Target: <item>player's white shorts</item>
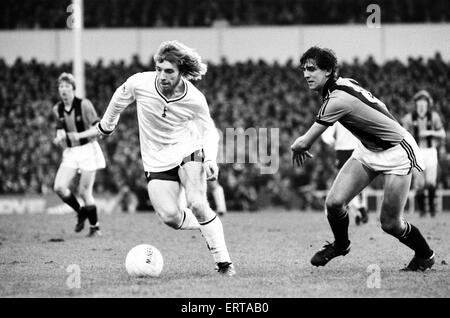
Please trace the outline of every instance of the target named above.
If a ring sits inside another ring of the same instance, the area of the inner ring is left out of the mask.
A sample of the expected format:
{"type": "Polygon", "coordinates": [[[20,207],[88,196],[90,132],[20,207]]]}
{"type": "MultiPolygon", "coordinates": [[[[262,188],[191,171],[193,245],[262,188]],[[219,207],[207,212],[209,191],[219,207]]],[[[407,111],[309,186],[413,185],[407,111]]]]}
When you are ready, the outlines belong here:
{"type": "Polygon", "coordinates": [[[438,156],[437,150],[434,146],[430,148],[420,148],[420,151],[422,155],[424,161],[425,167],[425,172],[424,177],[426,182],[435,183],[437,179],[438,156]]]}
{"type": "Polygon", "coordinates": [[[92,171],[104,168],[106,167],[105,159],[102,151],[97,141],[93,141],[83,145],[66,148],[63,152],[63,154],[61,166],[70,168],[83,170],[88,171],[92,171]]]}
{"type": "Polygon", "coordinates": [[[147,140],[141,139],[141,151],[144,170],[150,172],[161,172],[170,170],[180,165],[183,159],[193,153],[197,150],[202,149],[201,143],[197,140],[190,138],[190,136],[186,136],[184,140],[175,144],[167,145],[158,145],[152,144],[147,140]]]}
{"type": "Polygon", "coordinates": [[[364,165],[373,170],[384,174],[405,175],[411,173],[412,169],[415,168],[420,171],[424,171],[425,167],[421,152],[416,142],[410,133],[406,133],[404,139],[397,145],[384,151],[376,152],[369,150],[359,142],[352,155],[353,157],[364,165]]]}

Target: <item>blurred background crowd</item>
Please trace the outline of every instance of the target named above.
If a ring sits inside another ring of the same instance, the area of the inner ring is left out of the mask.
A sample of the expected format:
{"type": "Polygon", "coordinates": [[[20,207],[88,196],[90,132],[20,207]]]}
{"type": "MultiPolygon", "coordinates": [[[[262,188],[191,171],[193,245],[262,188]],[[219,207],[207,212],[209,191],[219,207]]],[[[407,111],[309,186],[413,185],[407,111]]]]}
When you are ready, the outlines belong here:
{"type": "MultiPolygon", "coordinates": [[[[165,0],[97,0],[93,1],[85,1],[85,27],[90,28],[115,27],[200,27],[221,24],[237,26],[242,25],[277,25],[310,24],[358,23],[365,23],[367,18],[366,9],[368,5],[375,2],[371,0],[327,0],[321,1],[311,0],[165,0]]],[[[61,6],[66,7],[71,4],[71,0],[40,0],[26,1],[4,0],[0,2],[0,28],[5,29],[30,28],[66,28],[67,12],[60,10],[61,6]]],[[[376,4],[383,8],[382,23],[391,23],[450,22],[450,2],[446,0],[395,0],[377,0],[376,4]]]]}
{"type": "MultiPolygon", "coordinates": [[[[222,164],[219,180],[224,188],[229,210],[255,210],[268,205],[299,209],[322,208],[322,201],[314,196],[315,190],[326,190],[335,175],[333,149],[318,141],[312,149],[316,159],[308,161],[303,168],[292,168],[290,145],[313,122],[321,103],[320,98],[309,91],[298,68],[298,60],[281,64],[255,60],[231,64],[224,59],[220,63],[208,65],[208,73],[201,81],[194,83],[206,95],[215,124],[224,132],[226,128],[279,128],[280,144],[280,162],[278,174],[261,174],[258,164],[222,164]]],[[[61,72],[71,72],[72,64],[44,64],[35,60],[25,61],[18,59],[10,66],[0,57],[0,194],[51,194],[54,179],[61,157],[61,150],[52,144],[55,132],[55,121],[51,109],[58,100],[56,79],[61,72]]],[[[109,27],[177,27],[210,26],[220,22],[230,25],[273,25],[347,23],[363,23],[367,17],[364,10],[371,1],[329,0],[321,1],[319,6],[315,0],[226,0],[167,0],[163,1],[131,0],[85,1],[85,26],[94,28],[109,27]]],[[[412,97],[419,89],[428,89],[435,101],[435,108],[444,120],[445,129],[449,135],[450,101],[450,65],[437,54],[431,59],[411,58],[406,62],[391,60],[379,65],[372,58],[340,64],[340,76],[354,78],[386,104],[395,117],[399,119],[413,108],[412,97]]],[[[96,193],[119,193],[128,188],[138,196],[141,207],[149,203],[139,150],[138,129],[135,107],[131,105],[123,114],[116,132],[111,137],[100,141],[107,159],[107,168],[98,173],[95,188],[96,193]]],[[[70,5],[70,0],[51,1],[47,0],[22,1],[0,0],[0,29],[66,28],[67,12],[61,10],[61,4],[70,5]]],[[[107,64],[100,60],[95,64],[86,63],[86,97],[91,100],[101,116],[116,88],[133,73],[154,69],[153,61],[142,61],[136,56],[129,64],[123,61],[107,64]]],[[[435,0],[431,7],[426,0],[377,1],[383,9],[382,22],[450,22],[450,2],[446,0],[435,0]]],[[[450,147],[448,139],[440,146],[439,186],[450,189],[450,169],[447,151],[450,147]]],[[[371,185],[377,189],[377,181],[371,185]]]]}

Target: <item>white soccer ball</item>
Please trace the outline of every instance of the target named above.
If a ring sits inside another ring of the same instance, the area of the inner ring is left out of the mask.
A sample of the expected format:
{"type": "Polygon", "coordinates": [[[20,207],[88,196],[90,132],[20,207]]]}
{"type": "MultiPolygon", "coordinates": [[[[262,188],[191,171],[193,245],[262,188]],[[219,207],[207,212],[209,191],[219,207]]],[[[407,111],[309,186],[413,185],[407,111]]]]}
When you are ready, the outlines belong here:
{"type": "Polygon", "coordinates": [[[161,274],[163,267],[163,259],[162,255],[159,250],[155,247],[151,245],[147,244],[141,244],[132,248],[128,253],[126,257],[125,264],[126,269],[129,275],[133,277],[157,277],[161,274]]]}

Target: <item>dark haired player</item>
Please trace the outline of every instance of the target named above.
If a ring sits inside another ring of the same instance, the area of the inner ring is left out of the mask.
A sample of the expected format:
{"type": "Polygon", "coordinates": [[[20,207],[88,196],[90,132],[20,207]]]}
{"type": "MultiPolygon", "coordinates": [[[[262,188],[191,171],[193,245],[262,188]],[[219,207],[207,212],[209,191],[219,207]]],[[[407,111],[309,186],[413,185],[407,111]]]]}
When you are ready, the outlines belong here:
{"type": "Polygon", "coordinates": [[[348,233],[349,216],[345,206],[358,194],[378,175],[384,175],[384,198],[382,203],[380,219],[382,229],[413,250],[415,254],[405,270],[422,271],[432,267],[435,261],[435,255],[418,229],[404,219],[403,212],[410,186],[413,168],[422,171],[424,166],[420,151],[414,139],[395,119],[384,104],[352,79],[336,78],[337,58],[332,50],[312,47],[302,55],[300,62],[304,77],[310,89],[319,93],[323,99],[323,103],[318,112],[316,121],[305,134],[296,139],[292,145],[293,159],[299,165],[312,156],[309,150],[316,139],[330,126],[338,121],[358,138],[359,142],[351,157],[340,170],[326,198],[327,218],[334,236],[334,242],[327,244],[311,258],[311,263],[315,266],[325,266],[332,258],[349,253],[351,246],[348,233]]]}

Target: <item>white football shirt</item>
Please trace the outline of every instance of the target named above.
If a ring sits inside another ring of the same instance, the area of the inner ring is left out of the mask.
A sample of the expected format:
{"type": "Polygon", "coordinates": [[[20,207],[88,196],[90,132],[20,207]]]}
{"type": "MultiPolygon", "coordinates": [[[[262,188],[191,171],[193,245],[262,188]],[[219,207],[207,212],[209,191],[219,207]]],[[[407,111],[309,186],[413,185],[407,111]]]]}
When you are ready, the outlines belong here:
{"type": "Polygon", "coordinates": [[[126,82],[117,88],[101,120],[101,127],[111,132],[116,127],[121,113],[127,106],[136,100],[139,130],[141,153],[144,169],[149,172],[159,172],[171,169],[180,164],[184,158],[199,149],[203,148],[205,153],[205,160],[216,161],[219,137],[214,123],[210,115],[209,108],[205,96],[191,83],[182,77],[186,91],[180,96],[173,99],[167,99],[157,87],[157,72],[142,72],[129,77],[126,82]]]}
{"type": "Polygon", "coordinates": [[[358,140],[351,132],[338,122],[336,122],[333,126],[329,127],[322,135],[322,140],[329,145],[334,147],[335,151],[342,150],[353,150],[357,146],[358,140]]]}

